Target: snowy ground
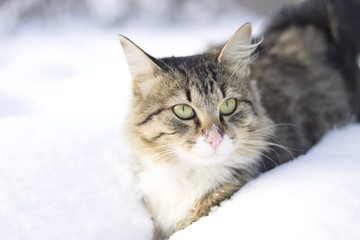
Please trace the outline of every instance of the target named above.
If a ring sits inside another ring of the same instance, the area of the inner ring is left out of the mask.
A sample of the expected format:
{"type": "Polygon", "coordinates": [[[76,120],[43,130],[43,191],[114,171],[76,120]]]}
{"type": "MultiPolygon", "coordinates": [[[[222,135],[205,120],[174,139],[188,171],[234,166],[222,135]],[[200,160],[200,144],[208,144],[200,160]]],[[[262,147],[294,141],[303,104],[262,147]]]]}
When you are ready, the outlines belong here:
{"type": "MultiPolygon", "coordinates": [[[[130,76],[116,35],[120,33],[129,37],[154,56],[185,55],[201,51],[207,44],[226,40],[244,22],[254,20],[254,16],[240,16],[234,21],[210,26],[156,29],[137,27],[101,30],[82,23],[70,24],[54,29],[28,25],[15,34],[2,36],[0,42],[0,239],[9,240],[75,239],[74,240],[152,239],[152,226],[126,167],[126,146],[121,134],[122,122],[126,113],[130,90],[130,76]]],[[[265,174],[245,187],[221,208],[217,208],[212,214],[173,236],[174,239],[243,239],[360,239],[360,152],[358,148],[360,141],[360,124],[356,124],[329,134],[320,144],[305,156],[265,174]]]]}

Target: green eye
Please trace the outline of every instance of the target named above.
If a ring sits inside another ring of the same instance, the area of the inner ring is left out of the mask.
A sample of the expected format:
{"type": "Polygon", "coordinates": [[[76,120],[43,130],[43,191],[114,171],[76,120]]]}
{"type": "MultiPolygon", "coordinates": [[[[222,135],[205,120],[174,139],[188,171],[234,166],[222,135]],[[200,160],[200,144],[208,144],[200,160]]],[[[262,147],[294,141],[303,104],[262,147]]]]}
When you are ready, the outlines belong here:
{"type": "Polygon", "coordinates": [[[237,106],[236,100],[232,98],[230,99],[228,99],[221,104],[220,109],[221,114],[225,115],[229,115],[233,113],[235,110],[237,106]]]}
{"type": "Polygon", "coordinates": [[[185,120],[191,119],[194,115],[194,110],[189,106],[184,104],[180,104],[173,107],[173,111],[178,118],[185,120]]]}

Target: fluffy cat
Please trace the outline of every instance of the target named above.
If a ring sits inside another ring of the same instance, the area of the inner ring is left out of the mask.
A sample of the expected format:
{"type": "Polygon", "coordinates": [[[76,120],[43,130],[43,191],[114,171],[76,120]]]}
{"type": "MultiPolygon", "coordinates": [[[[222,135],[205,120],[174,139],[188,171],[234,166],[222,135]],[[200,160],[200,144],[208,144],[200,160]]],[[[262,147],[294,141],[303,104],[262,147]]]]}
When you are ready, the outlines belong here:
{"type": "Polygon", "coordinates": [[[131,71],[133,96],[130,113],[127,119],[127,135],[133,153],[132,166],[146,205],[154,223],[157,238],[167,238],[174,232],[187,226],[209,212],[211,207],[228,198],[243,185],[261,172],[272,168],[305,152],[312,146],[329,130],[353,120],[360,113],[359,88],[359,69],[357,65],[357,57],[359,52],[360,28],[350,24],[355,19],[359,19],[359,4],[352,1],[329,1],[316,0],[285,8],[274,16],[264,32],[263,42],[252,40],[250,23],[243,25],[224,46],[210,50],[202,54],[185,57],[154,58],[123,36],[119,37],[131,71]]]}

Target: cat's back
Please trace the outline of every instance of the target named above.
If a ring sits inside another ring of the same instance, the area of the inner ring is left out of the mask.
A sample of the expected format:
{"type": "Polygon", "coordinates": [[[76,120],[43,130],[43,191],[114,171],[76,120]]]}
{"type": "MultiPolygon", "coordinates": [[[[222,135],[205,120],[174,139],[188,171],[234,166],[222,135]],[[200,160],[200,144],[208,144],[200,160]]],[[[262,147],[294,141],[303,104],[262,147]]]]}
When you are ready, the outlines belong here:
{"type": "MultiPolygon", "coordinates": [[[[293,156],[285,151],[280,151],[272,157],[277,158],[279,162],[284,162],[289,160],[294,156],[305,152],[324,135],[327,131],[335,126],[340,126],[350,121],[358,112],[360,102],[358,97],[359,87],[359,70],[356,64],[357,50],[355,45],[346,39],[335,39],[338,33],[349,33],[347,29],[342,29],[339,22],[346,11],[336,12],[331,17],[323,5],[325,1],[316,0],[285,11],[278,14],[264,31],[264,39],[255,53],[256,57],[251,67],[253,79],[256,79],[262,103],[269,116],[274,122],[276,126],[276,142],[293,150],[293,156]],[[325,24],[330,24],[326,18],[333,18],[331,23],[339,27],[338,29],[325,24]],[[352,52],[346,48],[352,48],[352,52]]],[[[338,4],[334,0],[329,3],[338,4]]]]}
{"type": "MultiPolygon", "coordinates": [[[[360,26],[352,23],[356,20],[360,20],[360,3],[352,0],[337,1],[333,0],[312,0],[293,6],[283,8],[272,17],[264,32],[264,40],[256,51],[257,57],[255,63],[252,67],[252,75],[258,82],[263,102],[276,123],[292,119],[284,119],[284,111],[276,111],[280,106],[291,113],[293,123],[300,117],[297,113],[298,108],[306,109],[307,113],[316,113],[320,111],[331,112],[327,114],[332,125],[345,118],[349,112],[360,117],[360,76],[357,61],[360,50],[360,26]]],[[[314,133],[316,139],[322,133],[314,133]]]]}
{"type": "Polygon", "coordinates": [[[324,34],[313,26],[299,27],[295,25],[284,30],[274,31],[267,35],[259,50],[257,58],[252,67],[252,77],[257,80],[258,86],[262,100],[264,106],[273,121],[278,124],[282,123],[295,124],[300,126],[313,135],[315,141],[322,136],[321,124],[328,129],[327,123],[333,127],[334,122],[338,123],[351,112],[349,95],[345,79],[339,70],[333,66],[331,57],[329,54],[329,45],[324,34]],[[329,122],[320,115],[319,111],[330,117],[329,122]]]}

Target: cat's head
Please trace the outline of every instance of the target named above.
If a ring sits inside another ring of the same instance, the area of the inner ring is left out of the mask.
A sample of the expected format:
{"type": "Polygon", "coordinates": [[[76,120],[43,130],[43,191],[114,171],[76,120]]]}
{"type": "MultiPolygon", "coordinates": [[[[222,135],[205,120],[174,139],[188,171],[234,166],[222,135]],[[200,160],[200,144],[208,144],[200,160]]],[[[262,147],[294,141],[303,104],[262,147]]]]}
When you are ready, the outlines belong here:
{"type": "Polygon", "coordinates": [[[210,165],[215,164],[225,165],[242,164],[258,159],[262,152],[266,147],[266,139],[271,132],[269,126],[271,122],[266,116],[261,105],[255,82],[251,80],[249,67],[251,51],[254,46],[251,42],[251,24],[244,24],[223,47],[212,52],[186,57],[175,57],[156,59],[145,52],[125,37],[119,36],[131,72],[133,97],[126,128],[135,154],[139,156],[153,156],[159,163],[178,164],[206,164],[210,165]]]}

